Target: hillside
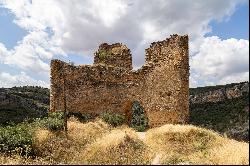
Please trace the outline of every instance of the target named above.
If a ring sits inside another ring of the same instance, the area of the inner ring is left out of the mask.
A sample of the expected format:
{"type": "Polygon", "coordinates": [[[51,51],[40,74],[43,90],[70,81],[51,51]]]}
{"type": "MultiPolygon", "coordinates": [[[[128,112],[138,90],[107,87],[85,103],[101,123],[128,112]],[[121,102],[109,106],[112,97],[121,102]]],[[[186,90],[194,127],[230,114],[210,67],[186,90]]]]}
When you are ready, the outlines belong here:
{"type": "MultiPolygon", "coordinates": [[[[36,158],[18,155],[14,155],[10,156],[0,153],[0,164],[61,164],[114,164],[118,165],[145,164],[189,164],[193,165],[208,164],[212,164],[219,165],[224,164],[228,165],[233,164],[248,164],[249,160],[249,143],[240,142],[223,137],[212,131],[190,125],[166,125],[157,128],[151,129],[144,133],[144,137],[140,137],[138,133],[125,125],[114,128],[105,123],[99,119],[86,123],[82,123],[71,117],[68,124],[68,133],[67,137],[60,131],[54,132],[45,128],[39,128],[34,131],[32,135],[33,141],[31,144],[36,153],[36,158]]],[[[12,139],[12,134],[9,139],[12,139]]]]}
{"type": "MultiPolygon", "coordinates": [[[[190,88],[190,123],[196,125],[210,129],[212,129],[222,134],[225,134],[230,137],[235,139],[248,141],[249,129],[249,121],[248,117],[249,113],[249,82],[243,82],[241,83],[234,83],[225,85],[211,86],[206,87],[190,88]]],[[[25,87],[0,88],[0,124],[4,125],[9,122],[20,122],[29,119],[46,116],[49,105],[49,89],[45,88],[29,86],[23,86],[25,87]]]]}
{"type": "Polygon", "coordinates": [[[25,120],[26,119],[31,119],[39,117],[42,117],[47,115],[47,111],[49,107],[49,89],[45,88],[30,86],[24,86],[24,87],[2,88],[0,88],[0,124],[5,124],[9,122],[21,122],[25,120]]]}
{"type": "Polygon", "coordinates": [[[196,125],[210,129],[214,130],[222,134],[226,134],[227,136],[235,139],[240,140],[248,141],[249,133],[249,82],[244,82],[240,83],[236,83],[224,85],[214,86],[195,88],[190,88],[190,123],[196,125]]]}

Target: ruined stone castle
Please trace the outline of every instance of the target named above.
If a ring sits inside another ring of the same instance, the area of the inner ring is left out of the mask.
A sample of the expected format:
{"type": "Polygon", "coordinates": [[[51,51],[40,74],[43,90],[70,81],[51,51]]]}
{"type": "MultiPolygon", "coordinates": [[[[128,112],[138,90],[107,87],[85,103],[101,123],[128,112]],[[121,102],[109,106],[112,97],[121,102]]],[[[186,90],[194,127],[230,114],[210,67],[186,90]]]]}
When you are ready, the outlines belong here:
{"type": "Polygon", "coordinates": [[[187,123],[189,116],[189,65],[188,36],[171,35],[171,37],[165,40],[151,43],[150,47],[146,51],[146,56],[145,63],[139,70],[133,70],[132,63],[132,57],[129,49],[120,43],[112,44],[102,43],[94,56],[94,65],[80,65],[78,66],[58,60],[51,60],[51,82],[50,111],[64,110],[65,105],[63,101],[66,101],[66,109],[71,112],[75,112],[88,113],[97,115],[103,112],[109,112],[122,114],[126,111],[130,109],[133,101],[139,101],[145,112],[149,120],[149,127],[159,126],[168,123],[187,123]]]}

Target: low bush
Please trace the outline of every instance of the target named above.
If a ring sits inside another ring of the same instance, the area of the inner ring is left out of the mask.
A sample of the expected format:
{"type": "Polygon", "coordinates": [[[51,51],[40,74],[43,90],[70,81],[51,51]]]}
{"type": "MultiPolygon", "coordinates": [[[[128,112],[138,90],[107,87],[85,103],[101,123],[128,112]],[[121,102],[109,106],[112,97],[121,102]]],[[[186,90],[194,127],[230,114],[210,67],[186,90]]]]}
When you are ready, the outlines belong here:
{"type": "Polygon", "coordinates": [[[62,112],[59,111],[55,112],[51,112],[48,114],[48,118],[49,117],[57,119],[63,119],[64,117],[64,113],[62,112]]]}
{"type": "Polygon", "coordinates": [[[123,115],[111,113],[106,112],[104,113],[103,113],[100,115],[101,119],[108,123],[109,124],[115,127],[123,124],[124,122],[125,124],[125,117],[123,115]]]}
{"type": "Polygon", "coordinates": [[[44,128],[48,129],[52,131],[59,130],[63,129],[63,114],[60,112],[55,112],[57,113],[53,113],[49,114],[49,116],[42,119],[38,118],[33,122],[32,123],[24,122],[17,124],[8,125],[3,127],[0,127],[0,152],[3,152],[9,154],[17,154],[15,153],[22,155],[33,155],[35,152],[33,148],[34,139],[33,141],[33,139],[35,131],[39,128],[44,128]]]}
{"type": "Polygon", "coordinates": [[[80,122],[87,122],[94,119],[95,116],[91,114],[86,113],[82,113],[78,112],[79,113],[69,112],[68,115],[68,117],[72,117],[73,116],[77,118],[80,122]]]}
{"type": "Polygon", "coordinates": [[[37,126],[41,128],[46,128],[52,131],[62,130],[64,126],[63,113],[64,112],[53,112],[49,114],[49,116],[42,119],[35,119],[37,120],[33,123],[37,126]]]}
{"type": "Polygon", "coordinates": [[[23,155],[23,154],[28,155],[30,155],[32,152],[32,147],[33,140],[32,136],[35,130],[34,129],[32,125],[27,123],[22,123],[17,125],[11,126],[9,125],[4,127],[0,127],[0,151],[6,153],[10,154],[17,153],[23,155]]]}

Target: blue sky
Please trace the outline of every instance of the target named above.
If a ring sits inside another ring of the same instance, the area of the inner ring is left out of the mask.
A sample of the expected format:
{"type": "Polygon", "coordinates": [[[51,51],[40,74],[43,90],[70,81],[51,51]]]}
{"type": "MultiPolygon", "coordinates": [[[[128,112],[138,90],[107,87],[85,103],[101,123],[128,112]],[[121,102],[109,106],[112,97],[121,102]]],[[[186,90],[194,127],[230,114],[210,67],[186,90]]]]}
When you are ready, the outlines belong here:
{"type": "Polygon", "coordinates": [[[205,36],[218,36],[223,39],[234,38],[240,39],[244,39],[249,40],[249,3],[245,3],[238,6],[237,6],[235,10],[236,10],[233,14],[229,19],[230,20],[225,20],[221,22],[214,20],[209,23],[209,24],[212,28],[212,29],[211,33],[209,33],[205,36]]]}
{"type": "Polygon", "coordinates": [[[0,21],[1,25],[0,30],[0,41],[5,44],[5,46],[9,49],[13,48],[17,43],[18,41],[22,40],[22,39],[27,33],[28,32],[18,26],[13,21],[15,17],[14,15],[10,13],[10,11],[4,8],[0,8],[0,21]]]}
{"type": "Polygon", "coordinates": [[[78,1],[73,5],[67,0],[62,0],[58,6],[58,0],[48,2],[40,0],[29,2],[31,1],[21,0],[17,2],[0,0],[0,86],[6,87],[27,85],[39,85],[49,87],[49,63],[52,58],[57,58],[68,62],[69,61],[73,62],[77,65],[82,64],[91,64],[93,61],[93,52],[101,42],[120,42],[127,43],[130,47],[133,54],[133,63],[135,68],[140,67],[144,61],[144,49],[148,46],[150,42],[163,39],[174,33],[189,34],[190,38],[190,62],[191,69],[190,86],[192,87],[221,84],[233,82],[245,81],[249,80],[249,68],[245,71],[239,71],[240,65],[250,65],[244,62],[249,59],[248,52],[249,54],[249,3],[245,0],[222,0],[220,1],[212,0],[208,2],[191,0],[185,1],[161,1],[162,4],[153,4],[149,1],[143,1],[139,0],[131,5],[127,5],[126,1],[115,1],[111,0],[107,3],[98,0],[85,2],[78,1]],[[232,64],[237,61],[236,57],[241,57],[242,61],[235,63],[234,72],[229,69],[232,64]],[[178,10],[182,7],[185,6],[186,10],[178,10]],[[209,26],[212,30],[207,33],[209,26]],[[232,12],[232,16],[227,14],[232,12]],[[222,73],[217,73],[219,69],[222,73]],[[218,59],[222,60],[218,63],[218,59]]]}

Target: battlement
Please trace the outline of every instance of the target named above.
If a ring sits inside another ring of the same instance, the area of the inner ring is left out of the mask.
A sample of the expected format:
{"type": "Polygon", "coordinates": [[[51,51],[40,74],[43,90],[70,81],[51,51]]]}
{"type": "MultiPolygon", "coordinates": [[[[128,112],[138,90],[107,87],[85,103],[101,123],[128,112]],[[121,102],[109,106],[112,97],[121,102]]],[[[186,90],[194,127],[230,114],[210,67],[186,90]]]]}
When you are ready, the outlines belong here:
{"type": "Polygon", "coordinates": [[[78,112],[95,114],[99,114],[103,112],[113,112],[121,114],[125,114],[126,110],[130,109],[131,105],[127,104],[138,100],[143,107],[149,120],[149,127],[159,126],[168,123],[184,123],[188,122],[189,112],[189,85],[188,40],[188,36],[171,35],[171,37],[162,41],[151,43],[150,47],[146,50],[146,64],[136,71],[132,70],[132,57],[129,49],[120,43],[110,44],[104,43],[100,45],[98,50],[94,54],[94,65],[81,65],[77,66],[58,60],[51,60],[51,76],[50,111],[64,110],[63,95],[66,94],[66,107],[69,112],[78,112]]]}

